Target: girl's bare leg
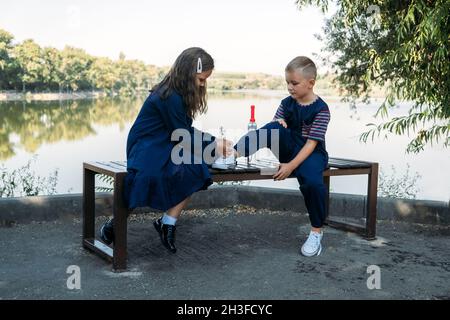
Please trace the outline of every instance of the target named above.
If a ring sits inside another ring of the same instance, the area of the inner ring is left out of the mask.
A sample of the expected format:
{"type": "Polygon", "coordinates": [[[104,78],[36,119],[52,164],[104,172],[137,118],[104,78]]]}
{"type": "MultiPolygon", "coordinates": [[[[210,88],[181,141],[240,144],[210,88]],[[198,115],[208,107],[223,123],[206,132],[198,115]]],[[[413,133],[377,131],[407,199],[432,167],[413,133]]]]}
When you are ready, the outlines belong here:
{"type": "Polygon", "coordinates": [[[175,206],[171,208],[167,211],[167,215],[172,217],[178,219],[182,211],[185,207],[189,201],[190,197],[188,197],[181,202],[175,206]]]}

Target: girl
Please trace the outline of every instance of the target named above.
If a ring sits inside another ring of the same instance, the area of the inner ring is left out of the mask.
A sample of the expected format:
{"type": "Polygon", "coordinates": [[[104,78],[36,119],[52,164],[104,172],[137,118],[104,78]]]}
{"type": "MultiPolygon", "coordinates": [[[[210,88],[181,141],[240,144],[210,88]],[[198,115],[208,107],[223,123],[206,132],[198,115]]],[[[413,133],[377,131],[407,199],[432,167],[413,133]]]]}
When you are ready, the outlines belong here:
{"type": "MultiPolygon", "coordinates": [[[[210,150],[211,161],[220,156],[232,154],[232,143],[202,132],[191,126],[196,115],[206,112],[206,82],[214,67],[214,62],[211,56],[201,48],[193,47],[185,50],[179,55],[169,72],[161,82],[152,88],[151,93],[144,103],[129,133],[127,143],[127,175],[124,182],[124,198],[129,209],[140,207],[149,207],[165,211],[162,217],[153,222],[164,246],[171,252],[176,253],[175,240],[176,222],[191,195],[197,191],[206,189],[212,182],[208,167],[203,156],[206,150],[210,150]],[[175,133],[179,133],[183,136],[189,138],[182,148],[178,148],[179,140],[171,138],[175,133]],[[201,145],[196,155],[192,151],[192,147],[201,145]],[[184,161],[178,162],[181,149],[184,161]],[[200,139],[201,143],[194,143],[194,139],[200,139]],[[186,147],[190,148],[186,154],[186,147]]],[[[113,219],[103,225],[100,232],[102,240],[108,244],[114,242],[113,219]]]]}

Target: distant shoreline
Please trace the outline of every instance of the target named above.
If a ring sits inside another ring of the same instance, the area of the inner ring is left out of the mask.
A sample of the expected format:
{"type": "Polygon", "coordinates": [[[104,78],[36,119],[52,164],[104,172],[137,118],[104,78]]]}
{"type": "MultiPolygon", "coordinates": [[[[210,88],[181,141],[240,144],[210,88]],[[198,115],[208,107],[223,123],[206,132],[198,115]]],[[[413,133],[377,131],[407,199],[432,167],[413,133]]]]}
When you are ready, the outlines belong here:
{"type": "MultiPolygon", "coordinates": [[[[4,92],[0,92],[0,102],[27,101],[48,101],[69,100],[92,99],[102,98],[111,96],[105,92],[101,91],[91,91],[65,92],[27,92],[25,93],[13,91],[8,91],[4,92]]],[[[259,89],[238,89],[222,90],[212,89],[207,91],[209,94],[236,93],[258,94],[272,96],[287,95],[287,91],[283,90],[259,89]]],[[[138,96],[144,93],[148,95],[148,91],[143,91],[136,94],[138,96]]],[[[113,97],[121,97],[117,94],[114,94],[113,97]]]]}
{"type": "MultiPolygon", "coordinates": [[[[4,92],[0,92],[0,102],[29,101],[56,101],[71,100],[94,99],[110,97],[110,95],[102,91],[84,91],[64,93],[65,92],[27,92],[25,93],[13,91],[8,91],[4,92]]],[[[288,94],[285,90],[257,89],[241,89],[221,90],[213,89],[208,92],[213,95],[216,93],[237,93],[258,94],[270,97],[283,96],[287,96],[288,94]]],[[[342,98],[341,96],[337,96],[326,92],[321,93],[319,89],[318,94],[323,97],[327,97],[329,99],[338,100],[342,98]]],[[[385,98],[375,95],[371,98],[376,100],[385,98]]],[[[119,97],[121,96],[115,93],[113,97],[119,97]]],[[[135,94],[140,96],[143,92],[135,94]]],[[[149,94],[146,90],[145,94],[149,94]]]]}
{"type": "Polygon", "coordinates": [[[9,91],[7,92],[0,92],[0,101],[49,101],[68,100],[89,99],[93,99],[100,98],[108,96],[107,93],[99,91],[86,91],[63,93],[65,92],[41,92],[37,93],[29,92],[24,93],[22,92],[9,91]]]}

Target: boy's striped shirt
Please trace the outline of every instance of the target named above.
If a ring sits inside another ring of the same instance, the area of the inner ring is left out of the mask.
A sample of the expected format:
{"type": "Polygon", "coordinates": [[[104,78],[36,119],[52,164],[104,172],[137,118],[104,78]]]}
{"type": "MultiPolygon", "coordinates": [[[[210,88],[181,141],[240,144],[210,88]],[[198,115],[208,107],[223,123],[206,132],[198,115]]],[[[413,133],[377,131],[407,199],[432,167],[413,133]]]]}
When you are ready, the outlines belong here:
{"type": "Polygon", "coordinates": [[[304,138],[316,140],[325,141],[325,135],[330,118],[330,114],[328,110],[321,110],[316,116],[312,124],[308,125],[302,123],[302,135],[304,138]]]}
{"type": "MultiPolygon", "coordinates": [[[[302,122],[302,137],[309,139],[317,140],[321,141],[325,141],[325,136],[328,124],[330,120],[330,114],[329,110],[324,109],[318,113],[315,117],[313,122],[309,126],[302,122]]],[[[284,108],[281,103],[274,116],[272,121],[281,120],[279,119],[285,120],[284,114],[285,116],[284,108]]],[[[309,106],[303,106],[299,104],[299,108],[306,108],[309,106]]]]}

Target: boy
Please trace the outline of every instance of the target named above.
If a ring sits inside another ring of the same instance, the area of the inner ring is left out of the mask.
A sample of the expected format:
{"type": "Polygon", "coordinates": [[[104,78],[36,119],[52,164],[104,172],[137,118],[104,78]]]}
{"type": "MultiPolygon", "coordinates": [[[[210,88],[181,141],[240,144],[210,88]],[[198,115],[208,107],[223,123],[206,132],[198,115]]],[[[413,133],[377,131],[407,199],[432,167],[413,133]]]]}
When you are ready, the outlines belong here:
{"type": "Polygon", "coordinates": [[[306,57],[300,56],[293,59],[285,68],[285,75],[288,89],[290,96],[282,100],[271,123],[267,124],[256,132],[256,146],[249,146],[249,139],[248,134],[241,138],[234,147],[236,150],[235,157],[246,156],[265,146],[272,149],[271,140],[272,129],[278,130],[279,138],[278,154],[276,154],[280,162],[278,172],[273,176],[274,180],[283,180],[287,178],[293,173],[298,179],[308,212],[312,228],[306,241],[301,248],[301,253],[308,257],[320,254],[322,249],[321,240],[323,236],[322,227],[326,217],[326,203],[327,191],[323,181],[323,171],[327,168],[328,156],[325,146],[325,134],[330,118],[328,106],[313,90],[317,74],[317,70],[313,61],[306,57]],[[261,141],[268,141],[267,145],[262,145],[261,141]],[[267,137],[261,138],[261,134],[267,134],[267,137]]]}

